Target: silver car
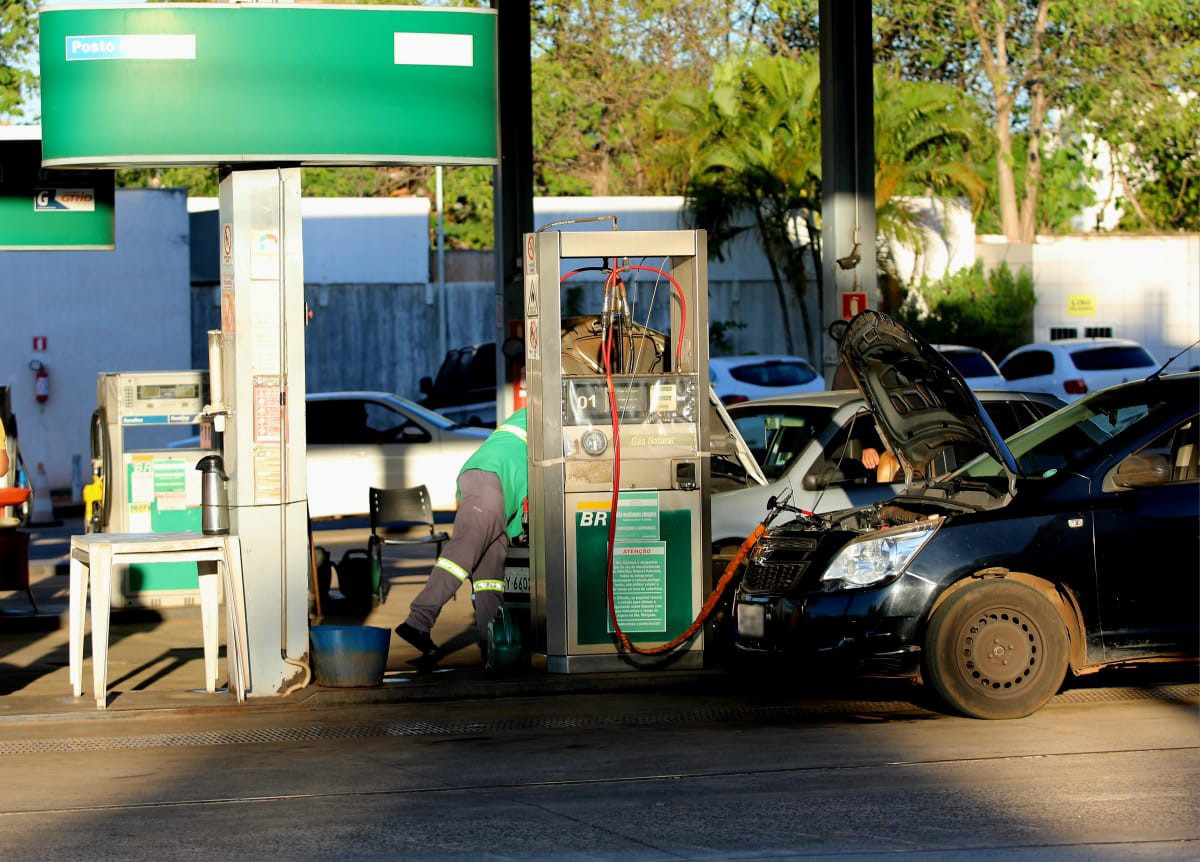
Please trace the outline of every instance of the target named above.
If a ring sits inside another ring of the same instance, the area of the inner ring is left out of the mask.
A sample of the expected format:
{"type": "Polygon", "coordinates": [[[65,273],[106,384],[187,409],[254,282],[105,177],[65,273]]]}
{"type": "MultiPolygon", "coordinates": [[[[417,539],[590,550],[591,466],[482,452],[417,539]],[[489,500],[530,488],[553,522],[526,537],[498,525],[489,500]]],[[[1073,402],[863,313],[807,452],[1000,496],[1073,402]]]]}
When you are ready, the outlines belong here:
{"type": "MultiPolygon", "coordinates": [[[[842,390],[802,395],[782,396],[727,406],[728,413],[760,467],[768,483],[717,492],[711,498],[712,536],[715,549],[735,549],[766,515],[768,499],[790,489],[793,493],[792,504],[807,511],[826,512],[865,505],[897,494],[904,486],[904,475],[896,475],[889,481],[878,481],[882,471],[875,464],[886,452],[866,403],[858,390],[842,390]]],[[[1004,438],[1062,406],[1064,402],[1052,395],[1001,391],[984,391],[975,393],[1004,438]]],[[[953,451],[940,452],[936,473],[946,473],[956,468],[953,451]]]]}

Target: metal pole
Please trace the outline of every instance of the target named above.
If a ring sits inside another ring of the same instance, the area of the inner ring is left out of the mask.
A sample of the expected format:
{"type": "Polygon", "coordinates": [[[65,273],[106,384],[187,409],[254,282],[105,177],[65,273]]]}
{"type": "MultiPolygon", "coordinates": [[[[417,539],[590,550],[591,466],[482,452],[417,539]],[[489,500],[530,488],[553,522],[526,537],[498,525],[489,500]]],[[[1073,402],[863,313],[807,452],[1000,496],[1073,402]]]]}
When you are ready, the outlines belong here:
{"type": "Polygon", "coordinates": [[[443,193],[443,169],[441,165],[435,167],[436,187],[437,231],[437,258],[439,307],[438,316],[438,359],[445,356],[447,349],[447,295],[445,271],[445,245],[443,193]]]}
{"type": "Polygon", "coordinates": [[[823,369],[827,385],[831,384],[837,362],[837,349],[828,334],[828,324],[843,317],[843,296],[850,311],[879,307],[875,250],[873,90],[872,67],[872,25],[870,0],[819,0],[822,139],[822,219],[821,246],[824,300],[823,369]]]}

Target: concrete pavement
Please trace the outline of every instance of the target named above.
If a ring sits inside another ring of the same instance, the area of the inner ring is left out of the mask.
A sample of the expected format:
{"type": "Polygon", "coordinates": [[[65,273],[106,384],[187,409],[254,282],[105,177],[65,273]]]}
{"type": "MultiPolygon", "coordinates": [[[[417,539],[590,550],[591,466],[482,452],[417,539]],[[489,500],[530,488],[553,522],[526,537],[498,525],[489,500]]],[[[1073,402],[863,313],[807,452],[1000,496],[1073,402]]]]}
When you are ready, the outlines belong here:
{"type": "MultiPolygon", "coordinates": [[[[219,709],[274,709],[293,706],[316,706],[551,693],[661,688],[693,683],[706,673],[669,671],[647,674],[590,674],[585,677],[530,673],[496,677],[483,675],[469,590],[465,586],[445,608],[432,634],[446,652],[431,673],[417,668],[417,651],[392,635],[384,685],[368,689],[324,688],[314,684],[283,697],[252,697],[239,706],[230,691],[205,692],[199,608],[113,610],[110,635],[107,714],[171,710],[192,712],[219,709]]],[[[26,528],[31,535],[30,579],[39,610],[35,615],[24,592],[0,594],[0,718],[61,717],[96,715],[91,682],[90,640],[85,640],[84,692],[81,698],[72,697],[68,667],[69,537],[83,531],[81,518],[67,518],[57,527],[26,528]]],[[[433,560],[432,546],[388,547],[385,576],[391,585],[386,603],[361,611],[335,599],[324,604],[320,623],[379,626],[391,630],[406,617],[409,603],[423,584],[433,560]]],[[[316,523],[315,543],[327,549],[335,563],[350,548],[364,548],[369,531],[363,521],[316,523]]],[[[221,646],[220,679],[226,679],[225,649],[221,646]]],[[[221,643],[225,643],[223,613],[221,643]]]]}

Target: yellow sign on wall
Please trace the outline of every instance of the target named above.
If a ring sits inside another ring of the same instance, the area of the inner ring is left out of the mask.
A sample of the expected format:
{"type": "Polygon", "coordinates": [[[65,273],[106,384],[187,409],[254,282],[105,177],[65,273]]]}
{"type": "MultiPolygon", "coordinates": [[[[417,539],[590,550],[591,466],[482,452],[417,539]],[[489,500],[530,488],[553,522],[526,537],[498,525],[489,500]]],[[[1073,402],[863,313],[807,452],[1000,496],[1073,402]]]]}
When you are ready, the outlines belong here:
{"type": "Polygon", "coordinates": [[[1067,313],[1072,316],[1095,316],[1097,307],[1095,296],[1090,294],[1071,294],[1067,296],[1067,313]]]}

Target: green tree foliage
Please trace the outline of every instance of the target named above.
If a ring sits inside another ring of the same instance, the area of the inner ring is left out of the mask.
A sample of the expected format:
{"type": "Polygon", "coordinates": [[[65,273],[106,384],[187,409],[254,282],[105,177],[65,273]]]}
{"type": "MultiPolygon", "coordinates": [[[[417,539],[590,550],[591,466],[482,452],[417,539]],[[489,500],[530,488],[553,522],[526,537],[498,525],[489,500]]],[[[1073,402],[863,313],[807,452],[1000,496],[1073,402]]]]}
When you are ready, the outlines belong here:
{"type": "Polygon", "coordinates": [[[7,121],[29,119],[23,116],[22,107],[27,98],[36,93],[38,82],[36,70],[37,26],[37,0],[6,0],[0,7],[0,119],[7,121]]]}
{"type": "MultiPolygon", "coordinates": [[[[1196,162],[1185,157],[1200,150],[1200,107],[1194,94],[1200,93],[1200,6],[1192,0],[1132,0],[1118,3],[1089,0],[874,0],[875,63],[894,69],[905,79],[946,83],[965,93],[990,120],[990,145],[979,153],[989,164],[989,194],[979,215],[981,225],[1002,232],[1012,241],[1031,241],[1037,233],[1066,230],[1080,206],[1093,202],[1085,182],[1095,174],[1083,148],[1100,140],[1112,144],[1118,187],[1133,213],[1126,224],[1159,229],[1183,229],[1200,218],[1189,190],[1196,185],[1196,162]]],[[[811,50],[817,45],[817,0],[767,0],[770,40],[782,50],[811,50]]]]}
{"type": "MultiPolygon", "coordinates": [[[[688,202],[696,223],[709,232],[710,249],[722,256],[733,238],[750,230],[760,239],[771,267],[789,352],[796,352],[790,337],[789,292],[800,302],[807,355],[815,355],[807,306],[808,262],[812,259],[819,279],[819,217],[821,202],[821,143],[819,109],[819,70],[815,54],[795,57],[760,55],[719,65],[711,89],[682,90],[671,101],[659,149],[689,164],[688,202]]],[[[969,156],[979,123],[959,94],[942,84],[903,82],[879,69],[876,75],[876,207],[881,231],[912,241],[917,235],[912,211],[902,203],[899,196],[922,194],[979,196],[984,185],[969,156]]]]}
{"type": "Polygon", "coordinates": [[[1032,334],[1033,311],[1036,301],[1031,273],[1023,267],[1015,277],[1005,264],[985,275],[981,261],[973,267],[960,270],[935,283],[925,282],[909,291],[904,303],[895,313],[897,318],[931,343],[953,343],[979,347],[999,361],[1013,349],[1030,341],[1032,334]]]}
{"type": "Polygon", "coordinates": [[[533,100],[534,176],[536,193],[554,195],[679,194],[684,180],[676,166],[653,150],[658,121],[656,105],[666,95],[680,88],[707,85],[717,58],[733,49],[740,41],[737,35],[743,5],[735,0],[533,0],[533,100]]]}
{"type": "Polygon", "coordinates": [[[787,297],[789,290],[800,300],[808,356],[815,355],[811,329],[807,316],[807,248],[796,242],[803,224],[812,224],[820,208],[820,178],[819,75],[815,59],[794,60],[776,56],[757,56],[746,62],[730,61],[717,68],[711,90],[692,89],[679,92],[669,110],[682,142],[675,150],[696,153],[689,172],[688,203],[697,224],[708,231],[710,251],[721,257],[732,239],[749,230],[760,239],[772,271],[788,353],[794,353],[787,297]]]}

